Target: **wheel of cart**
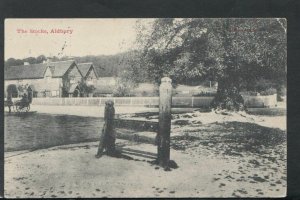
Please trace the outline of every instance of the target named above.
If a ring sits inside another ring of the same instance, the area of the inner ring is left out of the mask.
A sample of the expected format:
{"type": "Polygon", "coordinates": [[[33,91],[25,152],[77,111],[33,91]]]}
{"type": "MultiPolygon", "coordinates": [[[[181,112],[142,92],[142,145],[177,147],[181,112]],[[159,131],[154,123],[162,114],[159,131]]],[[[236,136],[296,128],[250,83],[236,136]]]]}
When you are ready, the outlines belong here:
{"type": "Polygon", "coordinates": [[[15,110],[20,113],[21,112],[28,112],[30,109],[30,103],[28,102],[29,103],[23,102],[19,102],[21,101],[15,103],[15,110]]]}

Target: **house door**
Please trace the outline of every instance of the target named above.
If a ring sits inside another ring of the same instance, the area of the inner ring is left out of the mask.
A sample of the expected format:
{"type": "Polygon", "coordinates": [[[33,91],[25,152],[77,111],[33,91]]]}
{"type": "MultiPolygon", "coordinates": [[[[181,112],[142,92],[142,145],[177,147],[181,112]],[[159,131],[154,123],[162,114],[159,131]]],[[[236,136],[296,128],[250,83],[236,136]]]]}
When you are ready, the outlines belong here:
{"type": "Polygon", "coordinates": [[[80,97],[80,92],[78,88],[77,88],[74,90],[73,97],[80,97]]]}

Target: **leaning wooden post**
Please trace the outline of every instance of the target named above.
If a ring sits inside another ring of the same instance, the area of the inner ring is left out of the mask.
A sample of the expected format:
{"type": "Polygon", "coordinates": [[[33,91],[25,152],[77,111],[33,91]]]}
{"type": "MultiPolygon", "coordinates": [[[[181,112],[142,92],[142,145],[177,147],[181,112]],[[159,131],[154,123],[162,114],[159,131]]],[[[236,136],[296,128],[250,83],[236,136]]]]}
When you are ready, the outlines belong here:
{"type": "Polygon", "coordinates": [[[105,103],[104,118],[104,123],[101,135],[97,153],[96,156],[96,158],[98,158],[102,156],[104,149],[106,149],[108,155],[112,155],[115,154],[115,141],[116,139],[114,131],[114,121],[115,115],[114,102],[110,100],[107,100],[105,103]]]}
{"type": "Polygon", "coordinates": [[[164,167],[168,167],[170,159],[170,141],[171,119],[171,115],[172,93],[172,87],[171,83],[172,81],[169,77],[165,77],[161,79],[161,84],[159,90],[160,97],[159,98],[159,120],[158,141],[158,158],[157,156],[158,164],[164,167]]]}

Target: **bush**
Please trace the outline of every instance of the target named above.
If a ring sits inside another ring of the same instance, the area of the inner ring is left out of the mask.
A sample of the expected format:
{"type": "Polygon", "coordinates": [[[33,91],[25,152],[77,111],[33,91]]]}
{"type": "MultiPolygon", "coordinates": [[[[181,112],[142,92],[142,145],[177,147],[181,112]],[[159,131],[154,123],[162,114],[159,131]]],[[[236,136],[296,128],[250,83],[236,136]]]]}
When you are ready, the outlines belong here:
{"type": "Polygon", "coordinates": [[[201,93],[193,94],[194,97],[214,97],[216,94],[216,92],[199,92],[201,93]]]}
{"type": "Polygon", "coordinates": [[[211,104],[212,107],[216,109],[224,109],[232,111],[241,111],[245,109],[244,104],[244,100],[240,93],[239,92],[236,87],[226,87],[228,88],[222,87],[216,95],[211,104]]]}
{"type": "Polygon", "coordinates": [[[262,92],[272,88],[275,88],[276,86],[277,85],[273,82],[269,80],[264,79],[260,79],[258,80],[257,80],[255,84],[254,83],[255,89],[256,91],[261,93],[262,92]]]}
{"type": "Polygon", "coordinates": [[[269,88],[265,90],[260,92],[260,95],[264,96],[273,95],[277,93],[277,90],[274,88],[269,88]]]}

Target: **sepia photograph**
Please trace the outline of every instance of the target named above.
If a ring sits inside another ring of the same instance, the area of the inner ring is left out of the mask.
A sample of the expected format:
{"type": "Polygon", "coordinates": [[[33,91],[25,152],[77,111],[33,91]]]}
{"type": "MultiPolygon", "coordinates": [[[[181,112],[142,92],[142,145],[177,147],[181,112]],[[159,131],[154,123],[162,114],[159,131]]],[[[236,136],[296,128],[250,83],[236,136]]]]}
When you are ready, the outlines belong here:
{"type": "Polygon", "coordinates": [[[285,197],[287,191],[287,20],[283,18],[57,18],[6,18],[4,26],[4,197],[9,198],[167,198],[192,197],[207,198],[285,197]]]}

